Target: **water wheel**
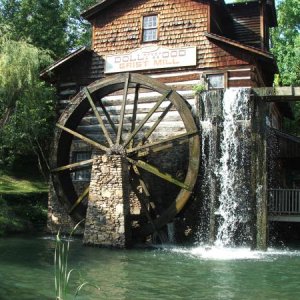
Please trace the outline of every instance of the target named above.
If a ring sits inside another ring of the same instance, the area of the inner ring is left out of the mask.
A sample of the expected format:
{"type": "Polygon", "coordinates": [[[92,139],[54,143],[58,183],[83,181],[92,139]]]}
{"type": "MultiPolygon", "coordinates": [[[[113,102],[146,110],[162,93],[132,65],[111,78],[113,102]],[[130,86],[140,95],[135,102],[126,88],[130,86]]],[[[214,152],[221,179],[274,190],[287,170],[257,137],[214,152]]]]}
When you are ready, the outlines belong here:
{"type": "Polygon", "coordinates": [[[197,178],[200,156],[200,144],[198,130],[188,104],[181,96],[169,87],[155,80],[143,75],[126,73],[116,75],[94,82],[75,96],[58,121],[55,133],[54,148],[52,159],[52,179],[57,196],[73,218],[81,220],[85,216],[89,189],[88,185],[80,192],[76,189],[72,174],[80,169],[91,168],[93,162],[93,158],[78,162],[72,162],[71,155],[73,141],[80,141],[90,146],[94,152],[106,154],[121,155],[127,159],[133,191],[140,204],[144,220],[139,222],[138,229],[139,234],[147,235],[157,230],[168,223],[180,212],[187,202],[192,192],[197,178]],[[88,131],[84,133],[83,128],[96,128],[97,133],[88,131]],[[149,106],[149,95],[156,100],[149,106]],[[170,122],[165,126],[164,121],[169,118],[170,122]],[[171,126],[176,119],[176,126],[171,126]]]}

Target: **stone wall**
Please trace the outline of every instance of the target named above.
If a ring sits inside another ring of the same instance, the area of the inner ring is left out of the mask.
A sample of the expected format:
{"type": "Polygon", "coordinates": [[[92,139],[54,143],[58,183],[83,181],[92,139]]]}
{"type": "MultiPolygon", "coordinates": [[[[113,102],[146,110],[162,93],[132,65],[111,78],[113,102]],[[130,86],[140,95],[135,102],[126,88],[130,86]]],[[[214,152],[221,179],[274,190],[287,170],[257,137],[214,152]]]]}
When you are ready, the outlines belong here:
{"type": "Polygon", "coordinates": [[[129,182],[127,161],[119,155],[114,155],[110,156],[104,155],[95,155],[92,170],[89,197],[84,236],[84,243],[87,244],[110,247],[118,247],[123,248],[129,246],[131,238],[130,233],[130,227],[129,216],[130,212],[129,197],[129,182]]]}
{"type": "MultiPolygon", "coordinates": [[[[48,211],[47,230],[49,233],[56,234],[60,229],[60,232],[65,233],[70,233],[74,227],[75,227],[76,223],[70,216],[62,203],[60,203],[57,197],[51,180],[50,181],[49,186],[48,207],[48,211]]],[[[82,234],[83,232],[81,228],[80,227],[76,229],[76,234],[82,234]]]]}

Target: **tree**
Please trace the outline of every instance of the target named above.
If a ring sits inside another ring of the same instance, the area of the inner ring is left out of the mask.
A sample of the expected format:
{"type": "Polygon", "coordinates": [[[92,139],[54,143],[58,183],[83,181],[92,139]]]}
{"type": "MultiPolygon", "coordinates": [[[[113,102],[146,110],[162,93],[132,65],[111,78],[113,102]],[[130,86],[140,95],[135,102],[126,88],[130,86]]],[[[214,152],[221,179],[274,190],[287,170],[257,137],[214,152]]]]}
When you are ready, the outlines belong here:
{"type": "Polygon", "coordinates": [[[278,11],[278,27],[273,29],[272,34],[272,45],[273,43],[272,51],[276,57],[279,69],[279,83],[285,85],[300,85],[300,0],[284,0],[279,3],[277,11],[278,11]]]}
{"type": "Polygon", "coordinates": [[[83,19],[80,14],[89,7],[95,4],[100,1],[94,0],[63,0],[64,9],[65,13],[68,20],[68,24],[69,44],[71,49],[77,48],[83,45],[90,46],[91,42],[91,27],[90,23],[83,19]]]}
{"type": "MultiPolygon", "coordinates": [[[[279,74],[275,83],[278,85],[293,85],[300,86],[300,0],[282,0],[279,4],[277,9],[278,15],[278,27],[273,29],[271,33],[272,43],[273,44],[272,51],[276,58],[279,70],[279,74]]],[[[288,131],[293,134],[300,135],[300,103],[298,102],[293,105],[295,120],[291,122],[286,122],[288,131]]]]}
{"type": "Polygon", "coordinates": [[[51,121],[54,115],[53,110],[54,91],[44,83],[39,80],[39,74],[40,70],[51,62],[51,58],[48,52],[37,48],[24,41],[15,41],[6,35],[0,35],[0,42],[0,134],[1,138],[0,143],[0,164],[6,165],[13,161],[18,155],[35,154],[37,158],[41,172],[47,165],[47,154],[44,153],[49,143],[48,139],[54,126],[51,121]]]}
{"type": "Polygon", "coordinates": [[[59,0],[0,0],[0,22],[9,26],[11,33],[11,37],[15,40],[25,39],[30,43],[39,48],[47,49],[51,51],[54,58],[57,58],[66,54],[69,48],[67,40],[67,26],[68,20],[63,10],[63,6],[59,0]]]}
{"type": "Polygon", "coordinates": [[[80,46],[86,45],[90,45],[91,39],[90,24],[80,17],[80,13],[88,7],[98,2],[97,0],[7,0],[0,0],[0,25],[4,24],[10,28],[11,36],[14,40],[25,39],[35,46],[41,48],[51,50],[53,59],[65,56],[69,52],[80,46]]]}
{"type": "Polygon", "coordinates": [[[10,0],[0,0],[0,137],[0,166],[12,164],[19,156],[35,154],[41,170],[47,169],[47,161],[49,146],[49,138],[54,127],[52,121],[54,117],[53,113],[54,91],[39,80],[39,72],[51,63],[53,59],[63,56],[78,46],[90,42],[89,24],[80,17],[80,12],[96,2],[96,0],[10,0]]]}

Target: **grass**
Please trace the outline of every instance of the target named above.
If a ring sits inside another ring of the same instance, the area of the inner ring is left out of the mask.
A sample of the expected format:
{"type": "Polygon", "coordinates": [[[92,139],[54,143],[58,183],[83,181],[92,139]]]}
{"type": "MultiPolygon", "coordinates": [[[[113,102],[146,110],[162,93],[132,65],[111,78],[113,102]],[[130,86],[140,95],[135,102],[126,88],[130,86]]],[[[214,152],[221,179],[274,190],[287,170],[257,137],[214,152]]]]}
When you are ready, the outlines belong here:
{"type": "MultiPolygon", "coordinates": [[[[67,240],[68,241],[63,241],[60,236],[60,232],[57,233],[56,240],[55,252],[54,257],[55,281],[55,288],[56,300],[67,300],[68,288],[71,275],[76,269],[68,269],[68,259],[70,248],[70,241],[74,232],[75,232],[77,228],[84,220],[82,220],[74,227],[67,240]]],[[[96,289],[101,290],[95,285],[89,283],[83,280],[77,287],[74,295],[74,299],[76,299],[80,291],[86,286],[91,286],[96,289]]]]}
{"type": "Polygon", "coordinates": [[[20,174],[12,174],[11,172],[5,171],[1,171],[0,174],[0,195],[15,194],[19,194],[38,193],[47,192],[48,190],[48,183],[46,182],[42,179],[35,176],[26,178],[25,175],[18,173],[20,174]]]}
{"type": "Polygon", "coordinates": [[[41,177],[38,173],[33,171],[31,167],[20,166],[20,170],[8,171],[10,170],[0,170],[0,236],[6,235],[12,233],[16,233],[31,232],[41,230],[45,227],[47,216],[47,199],[48,185],[41,177]]]}

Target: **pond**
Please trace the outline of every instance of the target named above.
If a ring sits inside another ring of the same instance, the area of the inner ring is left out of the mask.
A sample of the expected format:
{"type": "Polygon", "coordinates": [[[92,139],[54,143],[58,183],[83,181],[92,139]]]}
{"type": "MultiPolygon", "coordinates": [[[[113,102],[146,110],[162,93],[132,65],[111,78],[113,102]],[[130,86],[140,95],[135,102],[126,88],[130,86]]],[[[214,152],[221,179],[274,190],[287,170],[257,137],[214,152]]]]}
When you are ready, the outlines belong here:
{"type": "MultiPolygon", "coordinates": [[[[70,291],[74,291],[78,283],[79,271],[83,279],[100,287],[100,292],[91,287],[84,288],[77,299],[125,299],[129,300],[140,299],[263,299],[300,299],[300,250],[272,249],[265,253],[259,252],[252,252],[247,249],[211,249],[198,247],[184,248],[169,247],[152,249],[114,250],[84,247],[79,240],[73,240],[71,244],[69,267],[77,270],[72,275],[70,291]]],[[[55,243],[52,237],[12,237],[0,239],[0,300],[24,300],[55,299],[53,258],[55,243]]],[[[73,299],[71,292],[69,299],[73,299]]]]}

